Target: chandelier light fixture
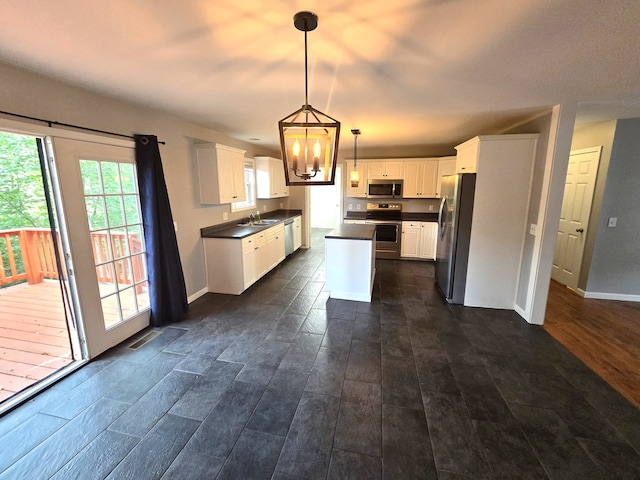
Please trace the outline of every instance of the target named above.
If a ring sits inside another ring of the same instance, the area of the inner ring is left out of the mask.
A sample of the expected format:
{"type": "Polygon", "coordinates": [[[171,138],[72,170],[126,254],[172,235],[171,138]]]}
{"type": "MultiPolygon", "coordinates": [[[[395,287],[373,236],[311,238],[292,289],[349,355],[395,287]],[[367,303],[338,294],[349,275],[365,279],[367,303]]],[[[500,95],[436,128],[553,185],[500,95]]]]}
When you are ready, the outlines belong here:
{"type": "Polygon", "coordinates": [[[359,173],[357,170],[357,138],[361,133],[359,129],[352,129],[351,132],[354,136],[354,162],[353,169],[350,174],[350,180],[352,188],[357,188],[359,185],[359,173]]]}
{"type": "Polygon", "coordinates": [[[304,32],[305,58],[305,102],[302,107],[278,122],[282,155],[287,185],[333,185],[335,181],[335,173],[337,161],[340,126],[340,122],[312,107],[308,101],[308,73],[307,32],[312,31],[317,27],[318,19],[316,14],[306,11],[302,11],[295,14],[294,19],[294,26],[299,30],[304,32]]]}

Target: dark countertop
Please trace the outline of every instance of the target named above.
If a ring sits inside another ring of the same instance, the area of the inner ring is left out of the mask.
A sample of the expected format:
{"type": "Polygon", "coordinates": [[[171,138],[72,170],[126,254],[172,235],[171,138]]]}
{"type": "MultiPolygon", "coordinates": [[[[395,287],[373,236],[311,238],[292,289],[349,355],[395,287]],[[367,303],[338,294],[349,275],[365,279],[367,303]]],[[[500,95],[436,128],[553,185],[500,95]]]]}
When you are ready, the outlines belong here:
{"type": "Polygon", "coordinates": [[[375,236],[375,225],[353,224],[342,224],[324,236],[326,238],[352,240],[363,240],[372,241],[375,236]]]}
{"type": "Polygon", "coordinates": [[[438,222],[438,212],[421,213],[417,213],[402,213],[402,221],[410,221],[431,222],[438,222]]]}
{"type": "Polygon", "coordinates": [[[286,210],[282,209],[271,212],[267,212],[260,217],[266,220],[276,220],[278,221],[264,225],[240,226],[238,224],[243,222],[243,220],[237,220],[207,227],[201,228],[201,237],[206,238],[221,238],[240,239],[254,234],[283,222],[288,219],[303,215],[301,210],[286,210]]]}
{"type": "MultiPolygon", "coordinates": [[[[436,212],[420,213],[422,212],[404,212],[400,214],[403,221],[438,222],[438,213],[436,212]]],[[[346,220],[366,220],[366,211],[349,211],[344,218],[346,220]]]]}

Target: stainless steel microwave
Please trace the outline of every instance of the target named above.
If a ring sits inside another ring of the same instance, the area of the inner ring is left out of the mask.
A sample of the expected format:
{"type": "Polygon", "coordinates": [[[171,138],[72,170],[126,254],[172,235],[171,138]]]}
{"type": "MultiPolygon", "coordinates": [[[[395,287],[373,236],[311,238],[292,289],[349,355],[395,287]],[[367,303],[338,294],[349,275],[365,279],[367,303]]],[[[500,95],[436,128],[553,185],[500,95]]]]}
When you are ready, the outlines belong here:
{"type": "Polygon", "coordinates": [[[402,198],[403,190],[403,180],[397,179],[398,180],[376,179],[369,179],[367,187],[367,198],[402,198]]]}

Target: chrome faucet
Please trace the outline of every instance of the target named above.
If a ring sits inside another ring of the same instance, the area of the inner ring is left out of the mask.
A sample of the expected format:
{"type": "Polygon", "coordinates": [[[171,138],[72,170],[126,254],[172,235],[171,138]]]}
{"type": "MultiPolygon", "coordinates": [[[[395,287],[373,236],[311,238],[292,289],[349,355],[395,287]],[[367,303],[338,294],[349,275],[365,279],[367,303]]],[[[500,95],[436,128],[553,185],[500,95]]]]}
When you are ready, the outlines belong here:
{"type": "Polygon", "coordinates": [[[254,223],[255,218],[253,212],[251,212],[249,216],[249,223],[252,224],[254,223]]]}

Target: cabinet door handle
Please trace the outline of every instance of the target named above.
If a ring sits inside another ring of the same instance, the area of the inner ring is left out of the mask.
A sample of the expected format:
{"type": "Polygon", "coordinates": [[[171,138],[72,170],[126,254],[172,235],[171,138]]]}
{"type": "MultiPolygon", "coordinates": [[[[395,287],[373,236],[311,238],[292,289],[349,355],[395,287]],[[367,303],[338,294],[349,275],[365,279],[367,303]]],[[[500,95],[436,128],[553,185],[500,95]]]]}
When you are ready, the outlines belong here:
{"type": "Polygon", "coordinates": [[[583,228],[580,228],[576,229],[576,232],[581,233],[585,232],[584,231],[584,229],[583,228]]]}

